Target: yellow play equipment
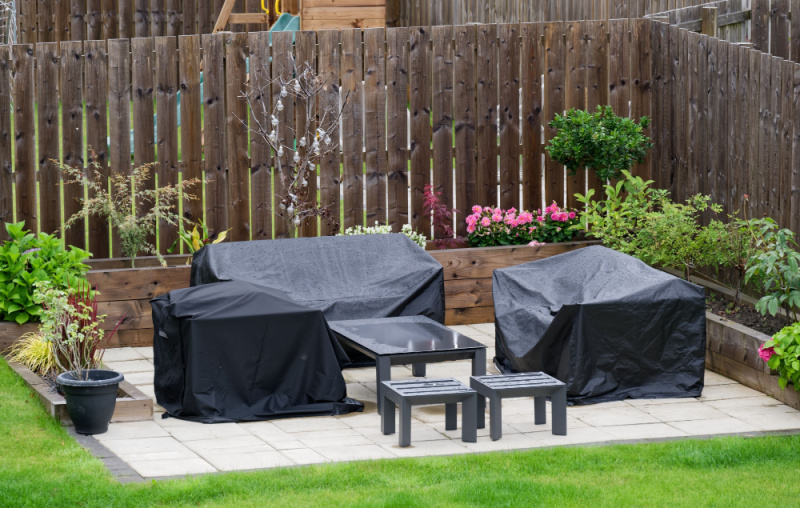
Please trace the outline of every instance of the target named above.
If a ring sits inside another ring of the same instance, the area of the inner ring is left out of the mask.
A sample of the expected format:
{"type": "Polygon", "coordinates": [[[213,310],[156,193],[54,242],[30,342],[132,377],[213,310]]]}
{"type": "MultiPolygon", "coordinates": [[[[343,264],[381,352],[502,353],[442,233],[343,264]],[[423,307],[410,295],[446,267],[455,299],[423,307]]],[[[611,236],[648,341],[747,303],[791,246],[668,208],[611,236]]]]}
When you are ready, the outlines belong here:
{"type": "MultiPolygon", "coordinates": [[[[225,0],[219,16],[212,32],[216,33],[223,30],[228,23],[235,24],[258,23],[269,24],[269,9],[266,3],[269,0],[261,0],[261,7],[264,13],[232,13],[233,8],[236,0],[225,0]]],[[[280,0],[275,0],[274,9],[279,19],[282,15],[280,8],[280,0]]]]}

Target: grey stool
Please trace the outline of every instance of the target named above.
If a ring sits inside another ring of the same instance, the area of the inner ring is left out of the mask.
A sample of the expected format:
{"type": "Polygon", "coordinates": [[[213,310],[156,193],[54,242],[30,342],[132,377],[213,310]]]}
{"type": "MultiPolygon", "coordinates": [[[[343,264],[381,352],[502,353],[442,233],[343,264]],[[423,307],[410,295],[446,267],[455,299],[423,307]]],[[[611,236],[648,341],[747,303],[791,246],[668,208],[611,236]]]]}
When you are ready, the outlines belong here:
{"type": "Polygon", "coordinates": [[[490,400],[490,435],[492,440],[499,440],[502,436],[502,398],[534,397],[535,424],[546,424],[546,397],[551,396],[552,412],[552,433],[556,435],[567,435],[566,408],[566,384],[544,373],[522,373],[521,374],[474,376],[470,378],[470,387],[490,400]]]}
{"type": "Polygon", "coordinates": [[[395,407],[400,405],[399,438],[399,446],[405,447],[410,445],[411,427],[411,409],[412,405],[445,404],[446,418],[445,430],[455,430],[457,426],[457,403],[462,402],[462,442],[477,442],[477,393],[457,380],[453,379],[425,379],[421,380],[383,381],[380,393],[383,399],[383,410],[381,414],[382,433],[386,435],[395,433],[395,407]]]}

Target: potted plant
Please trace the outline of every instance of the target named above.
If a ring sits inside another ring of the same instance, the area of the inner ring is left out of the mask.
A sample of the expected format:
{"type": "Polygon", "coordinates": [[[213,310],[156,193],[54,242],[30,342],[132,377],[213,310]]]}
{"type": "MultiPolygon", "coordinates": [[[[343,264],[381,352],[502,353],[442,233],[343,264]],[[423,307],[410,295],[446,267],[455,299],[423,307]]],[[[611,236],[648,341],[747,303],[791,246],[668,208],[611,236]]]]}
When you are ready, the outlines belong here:
{"type": "MultiPolygon", "coordinates": [[[[123,381],[123,375],[114,371],[101,369],[103,352],[102,344],[105,333],[101,326],[106,316],[99,315],[96,294],[88,284],[66,290],[55,288],[44,282],[37,285],[36,298],[42,302],[43,310],[40,331],[42,337],[51,344],[54,359],[61,373],[56,377],[57,385],[64,394],[68,412],[77,432],[81,434],[98,434],[106,432],[114,411],[119,383],[123,381]]],[[[122,320],[121,318],[109,337],[114,333],[122,320]]]]}

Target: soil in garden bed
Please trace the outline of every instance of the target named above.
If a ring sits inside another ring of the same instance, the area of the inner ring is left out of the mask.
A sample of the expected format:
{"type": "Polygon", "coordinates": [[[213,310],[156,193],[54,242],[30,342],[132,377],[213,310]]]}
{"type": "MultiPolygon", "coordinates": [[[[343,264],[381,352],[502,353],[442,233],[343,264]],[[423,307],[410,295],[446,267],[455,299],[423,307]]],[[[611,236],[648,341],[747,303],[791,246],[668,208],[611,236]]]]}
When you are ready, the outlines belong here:
{"type": "Polygon", "coordinates": [[[763,316],[750,305],[743,302],[735,312],[731,311],[732,301],[726,299],[720,294],[710,289],[706,289],[706,309],[714,314],[763,333],[772,336],[786,326],[786,322],[784,318],[779,316],[774,317],[769,315],[763,316]]]}

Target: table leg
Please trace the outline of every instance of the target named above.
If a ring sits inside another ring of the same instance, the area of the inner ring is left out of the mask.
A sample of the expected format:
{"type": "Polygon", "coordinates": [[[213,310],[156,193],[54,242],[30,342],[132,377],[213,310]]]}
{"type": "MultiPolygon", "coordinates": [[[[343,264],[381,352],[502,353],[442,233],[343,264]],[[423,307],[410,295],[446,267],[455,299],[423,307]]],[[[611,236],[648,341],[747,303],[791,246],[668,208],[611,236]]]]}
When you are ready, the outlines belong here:
{"type": "Polygon", "coordinates": [[[425,377],[426,375],[426,364],[424,363],[416,363],[412,364],[412,373],[414,377],[425,377]]]}
{"type": "Polygon", "coordinates": [[[546,424],[546,396],[543,395],[539,396],[534,396],[534,408],[535,424],[537,425],[546,424]]]}
{"type": "Polygon", "coordinates": [[[446,430],[457,430],[457,403],[446,403],[445,406],[446,419],[445,426],[446,430]]]}
{"type": "Polygon", "coordinates": [[[376,357],[376,379],[377,383],[376,387],[377,397],[377,406],[378,414],[382,414],[382,405],[383,401],[382,388],[382,382],[391,380],[391,362],[389,357],[381,356],[376,357]]]}
{"type": "Polygon", "coordinates": [[[551,395],[552,423],[552,433],[556,435],[567,435],[567,425],[566,410],[567,406],[566,393],[566,387],[561,387],[551,395]]]}
{"type": "MultiPolygon", "coordinates": [[[[479,349],[474,352],[472,360],[472,376],[486,376],[486,349],[479,349]]],[[[486,400],[485,396],[479,394],[477,397],[477,428],[485,428],[485,420],[486,400]]]]}
{"type": "Polygon", "coordinates": [[[395,410],[396,406],[394,402],[387,398],[384,399],[383,412],[381,415],[382,434],[387,435],[395,433],[395,410]]]}

